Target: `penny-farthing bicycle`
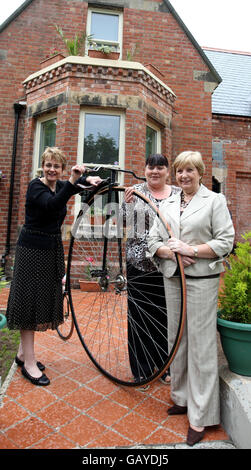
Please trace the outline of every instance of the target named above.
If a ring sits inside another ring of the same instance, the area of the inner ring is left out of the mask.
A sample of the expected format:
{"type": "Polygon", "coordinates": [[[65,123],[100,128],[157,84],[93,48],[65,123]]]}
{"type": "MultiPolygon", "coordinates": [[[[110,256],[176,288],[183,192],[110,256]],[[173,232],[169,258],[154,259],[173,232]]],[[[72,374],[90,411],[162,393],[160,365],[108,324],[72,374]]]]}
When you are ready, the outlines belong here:
{"type": "MultiPolygon", "coordinates": [[[[106,377],[119,384],[129,386],[142,386],[159,378],[169,367],[175,356],[183,333],[186,311],[186,291],[184,271],[180,255],[176,255],[180,281],[181,303],[180,314],[177,320],[177,332],[173,344],[167,343],[167,330],[162,330],[163,325],[168,326],[168,298],[166,308],[160,309],[148,298],[142,300],[142,294],[148,281],[149,274],[142,272],[140,279],[128,273],[127,251],[130,238],[145,237],[145,222],[150,227],[157,216],[164,228],[167,240],[171,235],[171,230],[164,218],[154,204],[146,197],[135,190],[134,195],[142,204],[142,211],[127,211],[129,204],[125,203],[125,187],[119,186],[115,179],[119,171],[132,174],[136,178],[142,180],[131,171],[113,168],[111,170],[111,176],[89,194],[84,201],[73,225],[67,263],[67,276],[65,292],[65,323],[58,328],[58,332],[63,339],[68,339],[72,333],[72,319],[84,349],[93,363],[106,377]],[[83,290],[82,283],[88,276],[92,281],[92,291],[83,290]],[[146,374],[142,368],[142,354],[144,362],[149,364],[151,371],[146,374]],[[138,368],[137,378],[132,374],[131,359],[138,368]],[[140,343],[141,359],[138,361],[138,350],[140,343]],[[137,301],[137,291],[141,299],[137,301]]],[[[149,289],[157,289],[157,286],[149,285],[149,289]]],[[[96,172],[102,167],[91,169],[96,172]]]]}

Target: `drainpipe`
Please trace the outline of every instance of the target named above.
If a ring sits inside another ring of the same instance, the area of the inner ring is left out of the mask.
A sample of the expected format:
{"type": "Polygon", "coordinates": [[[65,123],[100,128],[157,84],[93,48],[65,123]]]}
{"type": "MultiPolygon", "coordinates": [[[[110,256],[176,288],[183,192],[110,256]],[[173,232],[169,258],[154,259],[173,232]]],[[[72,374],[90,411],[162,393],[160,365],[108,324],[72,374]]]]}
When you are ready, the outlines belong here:
{"type": "Polygon", "coordinates": [[[8,216],[7,225],[6,241],[5,248],[5,252],[2,256],[1,261],[1,266],[3,270],[5,276],[6,258],[9,255],[10,249],[11,223],[12,215],[13,198],[14,188],[15,166],[16,160],[17,141],[18,133],[18,127],[20,115],[22,111],[26,106],[26,102],[21,101],[18,103],[14,103],[15,120],[14,129],[14,133],[12,151],[11,175],[10,181],[9,196],[8,216]]]}

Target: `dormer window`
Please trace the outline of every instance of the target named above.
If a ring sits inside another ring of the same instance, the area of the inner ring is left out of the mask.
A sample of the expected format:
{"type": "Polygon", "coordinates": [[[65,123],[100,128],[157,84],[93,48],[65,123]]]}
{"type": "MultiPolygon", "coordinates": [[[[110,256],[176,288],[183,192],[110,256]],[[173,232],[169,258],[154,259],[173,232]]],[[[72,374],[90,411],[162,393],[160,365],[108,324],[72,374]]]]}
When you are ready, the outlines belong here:
{"type": "MultiPolygon", "coordinates": [[[[112,10],[88,9],[87,28],[87,34],[92,35],[92,39],[96,44],[98,48],[103,45],[112,47],[114,51],[115,50],[121,53],[122,51],[122,34],[123,16],[122,12],[117,12],[112,10]]],[[[89,46],[90,48],[93,46],[89,46]]]]}

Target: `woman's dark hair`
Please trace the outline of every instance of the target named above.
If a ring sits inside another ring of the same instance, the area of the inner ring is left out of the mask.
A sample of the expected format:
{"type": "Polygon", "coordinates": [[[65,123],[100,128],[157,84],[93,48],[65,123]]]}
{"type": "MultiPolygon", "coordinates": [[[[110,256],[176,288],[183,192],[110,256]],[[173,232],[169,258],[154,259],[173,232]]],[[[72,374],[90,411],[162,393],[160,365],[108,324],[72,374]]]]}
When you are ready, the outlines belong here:
{"type": "Polygon", "coordinates": [[[147,166],[147,165],[152,167],[159,166],[164,166],[168,167],[168,161],[166,157],[164,155],[160,154],[153,154],[149,155],[146,161],[145,165],[147,166]]]}

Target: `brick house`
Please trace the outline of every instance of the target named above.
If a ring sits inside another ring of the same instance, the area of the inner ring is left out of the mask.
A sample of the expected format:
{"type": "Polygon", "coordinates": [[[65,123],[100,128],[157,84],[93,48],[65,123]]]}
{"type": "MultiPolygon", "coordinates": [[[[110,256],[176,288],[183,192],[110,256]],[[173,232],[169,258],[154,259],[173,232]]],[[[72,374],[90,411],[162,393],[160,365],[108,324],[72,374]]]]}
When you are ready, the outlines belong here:
{"type": "Polygon", "coordinates": [[[221,50],[211,49],[203,49],[222,77],[222,82],[215,91],[212,98],[212,124],[213,136],[212,147],[213,179],[219,191],[223,192],[226,196],[236,229],[236,239],[240,241],[242,232],[251,231],[251,53],[221,50]]]}
{"type": "MultiPolygon", "coordinates": [[[[183,150],[192,149],[201,151],[207,168],[204,184],[212,187],[212,126],[217,127],[212,119],[211,103],[212,93],[222,79],[204,51],[200,47],[177,14],[168,0],[100,0],[96,1],[74,0],[26,0],[0,28],[1,100],[0,114],[2,134],[0,152],[0,169],[5,177],[0,180],[1,199],[0,212],[0,253],[2,266],[10,265],[18,231],[24,220],[24,202],[27,185],[30,179],[35,176],[40,164],[41,153],[47,145],[57,145],[65,151],[68,157],[69,167],[76,162],[114,164],[133,170],[138,174],[143,174],[145,156],[154,151],[165,153],[171,163],[176,155],[183,150]],[[90,57],[86,46],[85,56],[68,56],[61,40],[55,29],[55,24],[61,26],[66,37],[71,38],[84,31],[94,37],[97,44],[110,45],[119,52],[119,59],[114,60],[107,56],[103,59],[90,57]],[[49,65],[42,61],[54,48],[65,54],[64,58],[49,65]]],[[[73,201],[64,226],[63,238],[67,241],[75,210],[73,201]]],[[[132,183],[126,178],[123,183],[132,183]]]]}

